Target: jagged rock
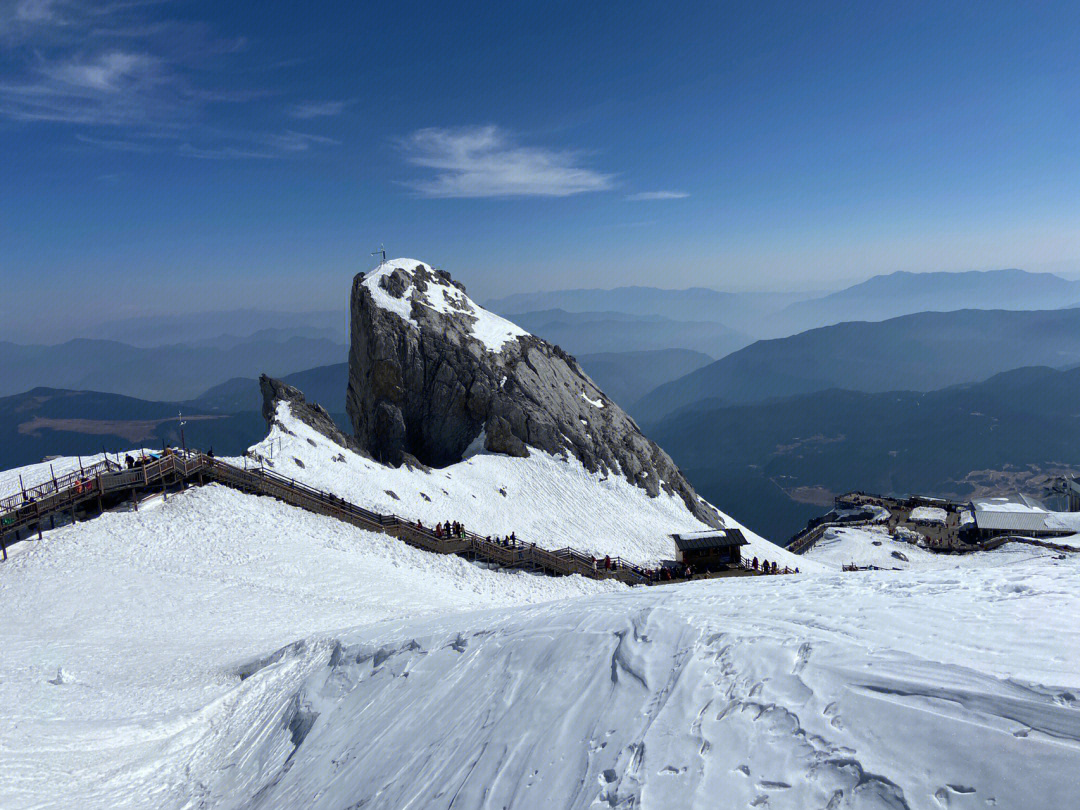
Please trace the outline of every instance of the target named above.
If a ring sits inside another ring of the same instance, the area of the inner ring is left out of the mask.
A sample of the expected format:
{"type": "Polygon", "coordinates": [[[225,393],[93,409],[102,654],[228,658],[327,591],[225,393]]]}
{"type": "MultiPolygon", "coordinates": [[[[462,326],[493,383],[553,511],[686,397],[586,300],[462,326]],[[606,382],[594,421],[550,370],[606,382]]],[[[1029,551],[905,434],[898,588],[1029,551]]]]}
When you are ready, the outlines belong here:
{"type": "Polygon", "coordinates": [[[603,394],[569,354],[475,305],[450,275],[415,260],[396,259],[354,279],[351,298],[351,331],[347,409],[357,443],[377,460],[394,465],[415,463],[444,468],[479,450],[526,457],[531,447],[553,455],[572,454],[591,472],[622,475],[654,497],[662,490],[680,496],[694,515],[712,526],[721,524],[715,512],[703,504],[667,454],[642,434],[634,421],[603,394]]]}
{"type": "Polygon", "coordinates": [[[295,417],[329,439],[344,447],[355,450],[360,450],[356,443],[339,429],[327,411],[316,403],[308,403],[300,390],[281,381],[263,374],[260,378],[260,389],[263,396],[262,414],[268,425],[274,425],[278,402],[288,402],[295,417]]]}

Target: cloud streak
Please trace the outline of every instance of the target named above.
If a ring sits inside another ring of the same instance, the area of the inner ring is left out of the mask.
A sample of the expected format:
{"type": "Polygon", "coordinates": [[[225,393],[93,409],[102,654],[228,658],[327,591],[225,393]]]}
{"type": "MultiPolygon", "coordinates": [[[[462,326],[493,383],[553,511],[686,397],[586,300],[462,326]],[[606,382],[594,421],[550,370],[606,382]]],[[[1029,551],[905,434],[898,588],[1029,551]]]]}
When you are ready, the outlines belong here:
{"type": "Polygon", "coordinates": [[[315,145],[338,145],[339,141],[315,134],[290,131],[280,133],[258,132],[218,132],[210,131],[197,141],[179,134],[161,135],[127,139],[98,138],[84,135],[75,135],[79,141],[107,150],[143,154],[174,154],[198,159],[213,160],[276,159],[305,152],[315,145]]]}
{"type": "Polygon", "coordinates": [[[687,192],[671,190],[657,190],[659,191],[641,192],[629,195],[625,199],[632,201],[648,201],[663,200],[682,199],[691,196],[687,192]]]}
{"type": "MultiPolygon", "coordinates": [[[[241,105],[266,96],[266,90],[245,84],[243,71],[236,69],[238,56],[247,49],[244,37],[221,38],[208,25],[193,20],[157,19],[147,14],[150,6],[166,5],[162,0],[19,0],[13,4],[0,0],[0,46],[4,46],[4,71],[0,79],[0,118],[26,123],[68,124],[84,129],[75,136],[84,143],[115,151],[146,154],[172,154],[204,159],[268,159],[300,154],[316,146],[338,143],[326,137],[268,126],[261,132],[213,125],[214,116],[223,105],[241,105]]],[[[337,114],[348,102],[298,103],[290,117],[301,119],[337,114]]]]}
{"type": "Polygon", "coordinates": [[[615,175],[602,173],[580,165],[580,153],[517,144],[506,132],[495,126],[483,126],[454,129],[428,128],[414,132],[400,144],[406,160],[413,165],[435,171],[429,178],[406,183],[422,196],[432,198],[481,198],[542,196],[562,197],[611,189],[615,175]]]}
{"type": "Polygon", "coordinates": [[[322,117],[333,117],[341,114],[350,102],[344,101],[307,101],[293,105],[288,112],[292,117],[305,120],[322,117]]]}

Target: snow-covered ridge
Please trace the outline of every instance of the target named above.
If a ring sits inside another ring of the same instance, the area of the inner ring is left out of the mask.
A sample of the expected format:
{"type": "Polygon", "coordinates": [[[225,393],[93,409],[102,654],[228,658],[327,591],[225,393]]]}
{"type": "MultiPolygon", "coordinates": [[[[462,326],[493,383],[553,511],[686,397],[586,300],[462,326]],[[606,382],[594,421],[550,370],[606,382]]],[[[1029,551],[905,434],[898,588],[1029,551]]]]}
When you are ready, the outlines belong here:
{"type": "MultiPolygon", "coordinates": [[[[502,536],[512,533],[525,540],[552,550],[570,546],[599,557],[617,556],[645,566],[674,558],[676,549],[671,533],[702,530],[705,526],[692,515],[681,498],[662,491],[654,498],[619,474],[602,476],[588,472],[574,456],[556,457],[534,449],[526,459],[478,451],[456,464],[432,471],[385,466],[338,446],[293,416],[289,403],[279,401],[274,424],[266,440],[252,448],[259,457],[272,457],[275,471],[369,509],[423,521],[427,525],[447,520],[464,522],[469,529],[483,535],[502,536]]],[[[826,571],[826,567],[787,551],[753,533],[732,518],[720,513],[726,527],[741,529],[749,543],[743,554],[805,571],[826,571]]]]}
{"type": "Polygon", "coordinates": [[[401,319],[419,329],[419,325],[412,316],[413,303],[419,304],[448,317],[472,319],[470,330],[472,336],[481,342],[489,351],[498,352],[510,341],[530,334],[515,324],[480,307],[461,289],[432,272],[425,274],[425,289],[421,290],[413,277],[418,271],[431,270],[431,265],[414,259],[398,258],[382,263],[364,276],[363,282],[378,307],[397,314],[401,319]],[[382,281],[396,270],[401,270],[410,276],[411,281],[400,298],[389,293],[382,281]]]}

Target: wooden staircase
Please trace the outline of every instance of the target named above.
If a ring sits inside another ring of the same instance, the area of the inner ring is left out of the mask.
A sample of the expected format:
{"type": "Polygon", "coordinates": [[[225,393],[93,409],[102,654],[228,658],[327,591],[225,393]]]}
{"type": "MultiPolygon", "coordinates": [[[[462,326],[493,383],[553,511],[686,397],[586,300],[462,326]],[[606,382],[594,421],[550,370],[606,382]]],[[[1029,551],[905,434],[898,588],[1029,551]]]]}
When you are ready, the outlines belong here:
{"type": "Polygon", "coordinates": [[[455,537],[438,537],[433,529],[396,515],[377,513],[262,468],[247,470],[200,453],[170,453],[126,469],[108,460],[52,480],[0,501],[0,548],[6,561],[6,545],[55,526],[60,521],[94,517],[128,499],[137,507],[139,500],[156,492],[213,482],[247,493],[271,497],[313,513],[325,515],[366,530],[388,534],[424,551],[462,556],[509,569],[521,569],[562,576],[576,574],[595,579],[614,579],[630,584],[647,584],[651,579],[644,569],[618,557],[610,559],[610,568],[579,551],[569,547],[551,551],[526,542],[498,543],[469,531],[455,537]]]}

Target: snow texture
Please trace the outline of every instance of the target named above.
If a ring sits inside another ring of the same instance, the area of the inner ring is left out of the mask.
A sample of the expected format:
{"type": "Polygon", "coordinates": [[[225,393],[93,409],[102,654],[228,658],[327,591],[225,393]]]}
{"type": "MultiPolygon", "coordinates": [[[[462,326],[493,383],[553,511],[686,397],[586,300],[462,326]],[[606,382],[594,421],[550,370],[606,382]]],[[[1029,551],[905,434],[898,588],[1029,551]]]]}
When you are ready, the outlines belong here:
{"type": "Polygon", "coordinates": [[[371,533],[273,501],[213,485],[142,504],[138,512],[119,512],[45,533],[45,540],[16,544],[10,562],[0,565],[0,585],[5,620],[0,625],[0,807],[156,808],[197,806],[206,787],[230,767],[259,767],[225,745],[231,733],[274,734],[274,717],[260,715],[249,686],[269,690],[263,697],[275,702],[312,663],[306,660],[280,664],[272,678],[241,682],[241,665],[302,638],[301,649],[324,650],[323,633],[373,622],[535,602],[625,588],[614,583],[487,570],[456,557],[428,554],[385,535],[371,533]]]}
{"type": "MultiPolygon", "coordinates": [[[[729,579],[647,588],[488,570],[280,504],[213,485],[46,533],[44,541],[27,541],[0,572],[5,621],[0,626],[0,808],[403,808],[763,808],[1061,808],[1074,806],[1080,754],[1080,624],[1080,559],[1013,544],[983,555],[938,558],[964,568],[729,579]]],[[[523,504],[566,496],[549,526],[564,527],[610,509],[623,518],[661,520],[679,513],[641,511],[658,500],[592,483],[567,462],[486,456],[434,473],[367,467],[293,423],[274,459],[356,495],[392,489],[402,512],[427,503],[434,519],[457,518],[447,492],[473,505],[473,523],[499,519],[483,502],[523,504]]],[[[529,512],[530,527],[546,525],[529,512]]]]}
{"type": "Polygon", "coordinates": [[[919,506],[911,510],[910,516],[910,520],[914,522],[933,523],[945,524],[947,518],[947,513],[945,509],[939,507],[919,506]]]}
{"type": "Polygon", "coordinates": [[[1073,807],[1080,761],[1080,625],[1080,559],[1029,556],[960,571],[917,571],[750,578],[633,589],[582,581],[485,571],[456,559],[432,556],[272,501],[210,486],[147,508],[57,530],[0,570],[6,614],[2,627],[0,805],[6,808],[470,808],[717,807],[821,808],[1073,807]]]}
{"type": "Polygon", "coordinates": [[[414,327],[419,328],[419,324],[412,317],[412,305],[419,304],[446,315],[466,315],[475,319],[471,327],[472,336],[481,342],[490,351],[498,353],[508,341],[530,334],[515,324],[482,308],[454,285],[436,280],[428,283],[428,289],[422,292],[412,283],[399,299],[391,295],[380,285],[380,280],[398,268],[406,270],[411,276],[423,263],[413,259],[399,258],[382,263],[364,277],[363,283],[379,307],[392,312],[414,327]]]}

